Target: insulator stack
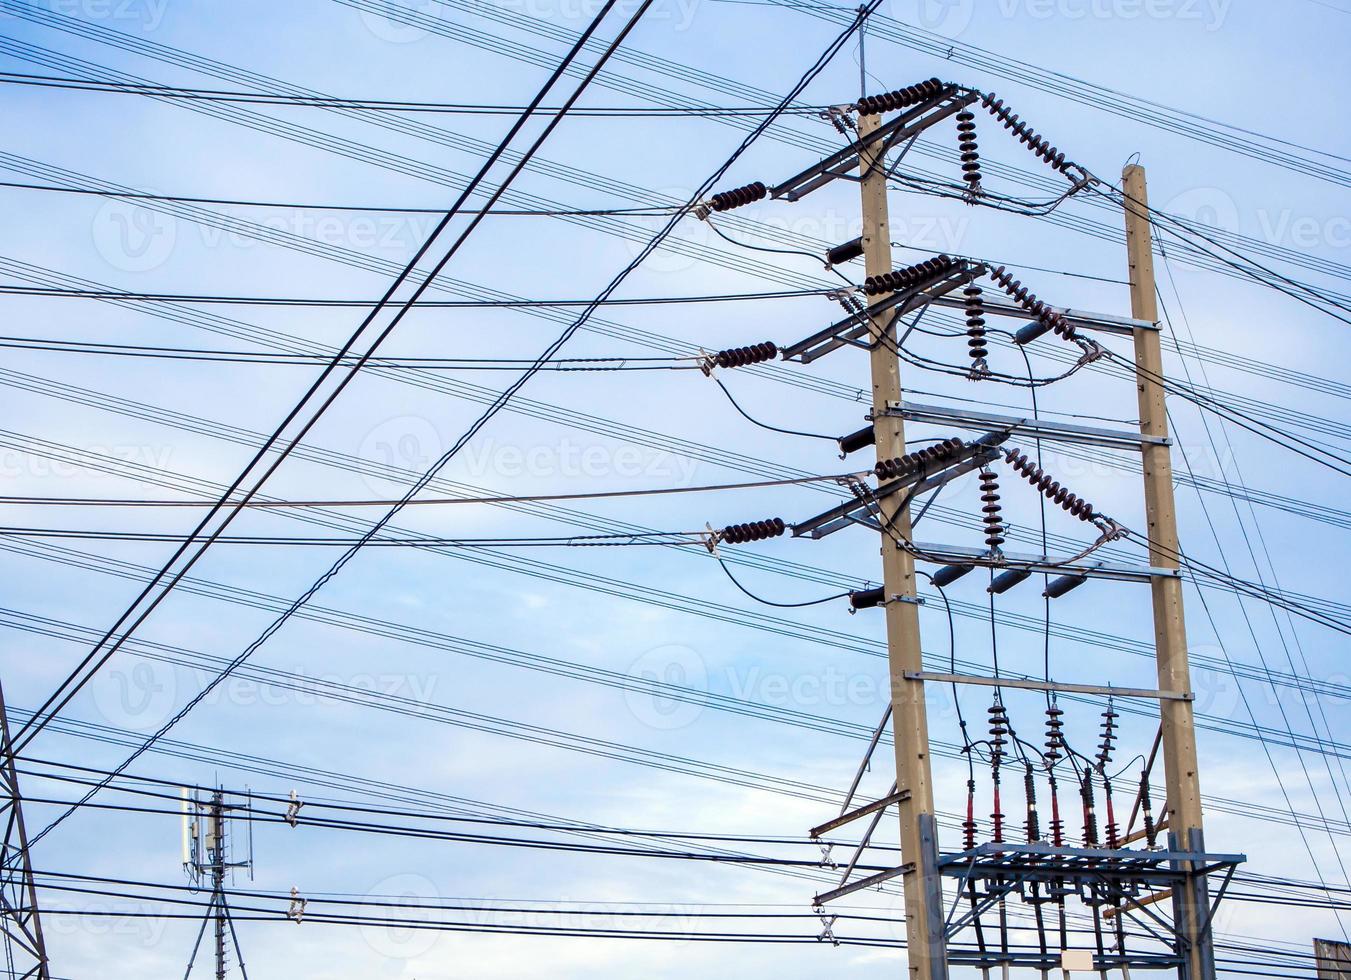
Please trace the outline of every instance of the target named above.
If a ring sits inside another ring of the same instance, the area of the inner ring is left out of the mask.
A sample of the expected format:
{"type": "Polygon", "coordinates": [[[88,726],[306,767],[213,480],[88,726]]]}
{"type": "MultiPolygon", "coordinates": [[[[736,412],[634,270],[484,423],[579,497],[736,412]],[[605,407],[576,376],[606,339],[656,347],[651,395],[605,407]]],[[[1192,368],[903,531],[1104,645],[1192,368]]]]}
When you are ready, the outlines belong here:
{"type": "Polygon", "coordinates": [[[879,95],[861,97],[855,104],[856,111],[861,115],[875,115],[908,107],[917,104],[940,94],[947,88],[942,81],[935,77],[919,83],[879,95]]]}
{"type": "Polygon", "coordinates": [[[761,182],[757,181],[731,190],[716,193],[710,198],[708,205],[714,212],[722,212],[743,206],[765,198],[768,192],[766,185],[761,182]]]}
{"type": "Polygon", "coordinates": [[[956,261],[946,254],[941,254],[935,257],[907,267],[866,279],[863,288],[864,293],[871,296],[886,292],[895,292],[920,286],[949,272],[956,267],[956,261]]]}
{"type": "Polygon", "coordinates": [[[744,347],[728,349],[717,352],[713,357],[714,362],[720,367],[726,368],[741,367],[770,360],[778,356],[779,350],[775,343],[768,341],[744,347]]]}
{"type": "MultiPolygon", "coordinates": [[[[1050,330],[1068,341],[1077,338],[1077,332],[1064,316],[1052,309],[1033,294],[1001,266],[991,272],[991,276],[1019,305],[1032,314],[1042,329],[1035,331],[1036,336],[1050,330]]],[[[1025,336],[1030,340],[1033,336],[1020,332],[1020,337],[1025,336]]]]}
{"type": "Polygon", "coordinates": [[[956,115],[960,156],[964,179],[968,184],[968,189],[973,194],[978,191],[981,181],[981,170],[976,133],[975,118],[974,114],[968,110],[964,110],[956,115]]]}
{"type": "Polygon", "coordinates": [[[1142,815],[1143,825],[1147,843],[1150,848],[1154,848],[1157,843],[1157,829],[1152,810],[1152,802],[1147,771],[1142,771],[1139,791],[1140,805],[1142,815]]]}
{"type": "Polygon", "coordinates": [[[1024,786],[1027,811],[1026,822],[1026,833],[1028,842],[1036,842],[1041,840],[1034,773],[1033,767],[1029,761],[1026,766],[1024,777],[1024,786]]]}
{"type": "Polygon", "coordinates": [[[1058,797],[1057,782],[1054,772],[1054,767],[1065,754],[1061,751],[1065,746],[1063,734],[1063,710],[1053,704],[1046,709],[1046,751],[1044,757],[1050,781],[1051,809],[1050,827],[1053,846],[1063,846],[1064,838],[1063,834],[1064,822],[1060,815],[1058,797]]]}
{"type": "Polygon", "coordinates": [[[1018,137],[1019,142],[1024,144],[1034,153],[1058,171],[1067,174],[1069,169],[1073,164],[1065,160],[1065,155],[1034,131],[1009,110],[1003,101],[996,97],[993,92],[982,96],[981,105],[1003,123],[1005,129],[1010,130],[1018,137]]]}
{"type": "Polygon", "coordinates": [[[897,458],[879,461],[874,468],[875,475],[880,479],[894,479],[920,473],[950,461],[966,446],[960,438],[953,437],[944,441],[897,458]]]}
{"type": "Polygon", "coordinates": [[[1118,737],[1115,733],[1116,721],[1119,715],[1109,701],[1107,709],[1102,715],[1102,737],[1097,758],[1099,772],[1105,774],[1105,770],[1111,761],[1115,743],[1118,737]]]}
{"type": "Polygon", "coordinates": [[[1064,488],[1025,454],[1015,448],[1006,451],[1005,460],[1050,500],[1072,515],[1086,522],[1091,521],[1097,512],[1091,504],[1064,488]]]}
{"type": "Polygon", "coordinates": [[[988,353],[986,342],[986,321],[984,315],[983,289],[975,284],[969,284],[963,291],[966,317],[968,352],[972,362],[971,377],[978,377],[986,372],[986,360],[988,353]]]}
{"type": "Polygon", "coordinates": [[[1099,839],[1092,781],[1092,769],[1085,767],[1083,778],[1081,782],[1081,791],[1083,814],[1084,846],[1090,848],[1097,847],[1099,839]]]}
{"type": "Polygon", "coordinates": [[[995,550],[1006,541],[1004,535],[1005,528],[1001,518],[1002,507],[1000,503],[998,476],[991,470],[986,468],[981,470],[980,476],[983,519],[986,529],[986,544],[991,550],[995,550]]]}
{"type": "Polygon", "coordinates": [[[1004,841],[1003,826],[1005,815],[1002,811],[1000,770],[1010,729],[1006,709],[997,699],[989,709],[990,753],[993,787],[993,811],[991,815],[993,826],[992,840],[996,843],[1004,841]]]}
{"type": "Polygon", "coordinates": [[[723,528],[718,534],[719,540],[731,544],[738,544],[758,541],[780,536],[786,531],[785,521],[777,518],[767,520],[731,525],[723,528]]]}
{"type": "Polygon", "coordinates": [[[972,850],[976,845],[976,830],[977,826],[974,814],[975,780],[973,778],[967,780],[967,792],[966,818],[963,825],[964,850],[972,850]]]}

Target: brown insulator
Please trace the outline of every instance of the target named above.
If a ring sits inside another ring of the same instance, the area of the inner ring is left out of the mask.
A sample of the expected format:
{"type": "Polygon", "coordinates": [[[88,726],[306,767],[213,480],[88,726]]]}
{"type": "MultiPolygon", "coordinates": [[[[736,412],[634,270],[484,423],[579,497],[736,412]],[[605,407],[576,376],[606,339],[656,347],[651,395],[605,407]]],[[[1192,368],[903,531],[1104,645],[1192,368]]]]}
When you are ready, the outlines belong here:
{"type": "Polygon", "coordinates": [[[1080,520],[1087,522],[1091,521],[1097,513],[1094,507],[1088,502],[1065,489],[1024,453],[1017,449],[1008,449],[1005,455],[1006,461],[1049,499],[1080,520]]]}
{"type": "Polygon", "coordinates": [[[935,77],[919,83],[878,95],[861,97],[855,104],[855,108],[860,115],[874,115],[904,108],[920,103],[940,94],[950,87],[935,77]]]}
{"type": "Polygon", "coordinates": [[[981,175],[974,114],[968,110],[964,110],[956,115],[959,150],[964,179],[968,184],[969,190],[974,193],[978,189],[981,182],[981,175]]]}
{"type": "Polygon", "coordinates": [[[966,446],[960,438],[953,437],[929,447],[896,458],[878,461],[874,468],[875,475],[880,479],[895,479],[938,468],[956,458],[957,454],[966,446]]]}
{"type": "Polygon", "coordinates": [[[970,284],[962,291],[965,306],[968,341],[968,352],[973,364],[973,369],[982,367],[988,352],[986,344],[986,323],[984,315],[983,290],[975,284],[970,284]]]}
{"type": "Polygon", "coordinates": [[[972,778],[967,780],[967,794],[966,819],[963,823],[963,829],[964,849],[968,851],[974,849],[976,842],[976,830],[977,826],[974,815],[975,780],[972,778]]]}
{"type": "Polygon", "coordinates": [[[722,212],[743,206],[765,198],[768,192],[766,185],[761,182],[757,181],[747,185],[714,194],[709,201],[709,207],[716,212],[722,212]]]}
{"type": "Polygon", "coordinates": [[[1002,509],[1000,502],[998,476],[991,470],[987,468],[981,470],[980,476],[983,519],[986,530],[986,544],[991,550],[995,550],[1006,541],[1004,536],[1005,528],[1000,516],[1002,509]]]}
{"type": "Polygon", "coordinates": [[[992,93],[983,95],[980,104],[996,118],[1035,154],[1049,164],[1053,169],[1066,174],[1074,164],[1066,160],[1065,155],[1034,131],[1009,110],[1003,101],[992,93]]]}
{"type": "Polygon", "coordinates": [[[1064,316],[1052,309],[1034,295],[1007,271],[1004,266],[1000,266],[990,273],[992,279],[1021,306],[1030,313],[1046,329],[1054,332],[1068,341],[1077,338],[1077,332],[1064,316]]]}
{"type": "Polygon", "coordinates": [[[731,544],[737,544],[758,541],[780,536],[786,531],[786,524],[782,519],[775,518],[753,522],[726,526],[719,532],[718,536],[721,541],[731,544]]]}
{"type": "Polygon", "coordinates": [[[882,293],[900,291],[910,289],[923,285],[948,273],[956,266],[956,261],[946,254],[941,254],[933,258],[928,259],[910,266],[867,278],[864,283],[863,290],[865,294],[870,296],[882,293]]]}
{"type": "Polygon", "coordinates": [[[1026,822],[1026,833],[1028,842],[1036,842],[1041,839],[1036,794],[1034,771],[1030,761],[1026,766],[1024,776],[1024,786],[1027,811],[1026,822]]]}
{"type": "Polygon", "coordinates": [[[723,368],[740,367],[773,359],[778,356],[779,350],[776,344],[768,341],[743,347],[722,350],[713,355],[713,359],[718,366],[723,368]]]}

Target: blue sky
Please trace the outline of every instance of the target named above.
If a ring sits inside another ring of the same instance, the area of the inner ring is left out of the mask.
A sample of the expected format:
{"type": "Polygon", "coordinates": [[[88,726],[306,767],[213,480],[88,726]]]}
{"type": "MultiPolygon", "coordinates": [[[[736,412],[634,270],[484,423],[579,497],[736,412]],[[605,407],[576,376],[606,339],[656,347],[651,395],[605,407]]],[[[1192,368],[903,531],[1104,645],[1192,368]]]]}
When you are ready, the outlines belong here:
{"type": "MultiPolygon", "coordinates": [[[[874,726],[888,700],[880,615],[849,616],[842,603],[779,611],[746,600],[703,553],[662,547],[455,552],[370,549],[171,734],[188,747],[143,758],[134,773],[187,783],[371,803],[377,791],[425,807],[500,808],[621,827],[797,837],[832,812],[828,801],[787,794],[789,780],[835,792],[847,786],[865,743],[837,732],[874,726]],[[834,725],[834,734],[597,684],[597,671],[660,680],[834,725]],[[758,774],[725,781],[577,751],[584,738],[758,774]],[[526,739],[525,725],[562,731],[571,747],[526,739]]],[[[282,4],[120,0],[0,2],[1,70],[237,90],[293,85],[341,97],[521,105],[595,10],[574,0],[407,4],[429,27],[413,29],[368,0],[282,4]]],[[[509,124],[503,116],[415,115],[418,133],[378,125],[387,118],[294,107],[169,104],[139,96],[7,86],[3,179],[200,197],[421,208],[443,206],[509,124]],[[304,126],[304,146],[241,124],[304,126]]],[[[1218,0],[888,0],[881,12],[956,41],[1289,141],[1345,155],[1346,10],[1313,0],[1274,4],[1218,0]]],[[[10,349],[3,363],[5,476],[12,495],[200,498],[230,480],[309,382],[313,368],[159,361],[10,349]]],[[[1251,871],[1347,885],[1346,761],[1243,738],[1248,721],[1345,746],[1347,675],[1339,635],[1219,591],[1187,589],[1210,846],[1249,854],[1251,871]],[[1327,816],[1305,838],[1253,805],[1327,816]],[[1260,680],[1264,666],[1316,681],[1319,699],[1260,680]],[[1238,685],[1225,660],[1256,677],[1238,685]]],[[[7,285],[80,282],[129,291],[375,299],[429,231],[433,216],[201,205],[196,221],[122,201],[4,188],[0,251],[7,285]]],[[[700,372],[541,373],[442,474],[441,495],[545,493],[701,485],[843,469],[830,442],[755,429],[700,372]]],[[[536,851],[265,826],[254,831],[254,889],[588,905],[648,902],[671,918],[713,902],[804,912],[819,881],[747,868],[536,851]]],[[[874,33],[864,49],[871,92],[937,75],[999,94],[1070,156],[1109,179],[1132,157],[1147,166],[1154,205],[1323,262],[1280,269],[1333,289],[1351,248],[1351,200],[1337,187],[902,47],[874,33]]],[[[553,978],[712,975],[897,976],[896,950],[495,937],[243,922],[240,937],[253,977],[511,978],[540,963],[553,978]]],[[[203,685],[204,657],[231,658],[271,620],[267,598],[298,595],[332,558],[327,548],[217,547],[136,636],[150,645],[119,653],[32,755],[106,769],[126,750],[83,735],[151,732],[203,685]]],[[[1157,268],[1170,319],[1164,345],[1192,343],[1340,384],[1322,393],[1218,363],[1168,357],[1171,376],[1302,413],[1293,432],[1344,448],[1346,325],[1268,290],[1174,260],[1157,268]]],[[[644,106],[655,92],[725,105],[768,105],[796,81],[838,30],[806,11],[716,0],[659,0],[583,104],[644,106]]],[[[472,421],[509,373],[385,372],[360,376],[266,488],[280,498],[394,497],[472,421]]],[[[4,687],[11,709],[34,708],[135,594],[135,566],[158,566],[165,543],[6,543],[4,687]]],[[[507,197],[507,207],[619,208],[683,200],[740,143],[742,132],[716,119],[567,119],[507,197]]],[[[899,261],[940,250],[1080,274],[1019,273],[1049,303],[1128,314],[1123,247],[1075,229],[897,190],[890,201],[899,261]]],[[[359,322],[360,309],[206,306],[130,308],[82,299],[5,296],[11,335],[135,344],[272,350],[336,344],[359,322]]],[[[490,217],[446,270],[442,300],[475,288],[537,298],[593,296],[659,225],[655,218],[490,217]]],[[[399,527],[449,536],[561,535],[601,521],[680,531],[772,516],[799,520],[833,503],[815,487],[562,503],[558,508],[421,507],[400,515],[399,527]]],[[[1178,487],[1183,544],[1197,558],[1299,594],[1345,604],[1341,527],[1178,487]]],[[[840,315],[833,304],[813,298],[608,309],[567,345],[564,356],[650,356],[675,344],[709,348],[802,338],[840,315]]],[[[1052,672],[1061,680],[1151,686],[1149,598],[1140,586],[1092,583],[1053,605],[1052,672]]],[[[628,298],[822,286],[818,262],[739,248],[692,219],[623,286],[628,298]]],[[[76,815],[33,850],[41,869],[180,883],[176,817],[93,810],[76,815]]],[[[862,425],[866,358],[845,350],[809,367],[721,376],[748,413],[785,428],[835,436],[862,425]]],[[[1178,469],[1336,508],[1337,475],[1174,402],[1178,469]]],[[[47,928],[57,976],[166,976],[185,965],[195,924],[170,918],[54,917],[47,928]]],[[[382,351],[392,356],[532,358],[566,323],[551,312],[446,308],[414,311],[382,351]]],[[[818,542],[785,539],[748,547],[768,562],[736,569],[750,589],[781,602],[815,598],[877,576],[876,541],[859,529],[818,542]]],[[[833,244],[858,234],[856,188],[841,182],[796,203],[759,202],[723,226],[740,242],[833,244]]],[[[1142,530],[1139,476],[1120,458],[1047,451],[1046,467],[1123,524],[1142,530]]],[[[729,172],[728,183],[780,179],[815,161],[835,131],[804,116],[777,124],[729,172]]],[[[1219,928],[1275,945],[1343,935],[1327,912],[1231,903],[1219,928]]],[[[1031,582],[998,600],[1000,668],[1041,674],[1041,601],[1031,582]]],[[[11,507],[6,524],[186,531],[193,512],[11,507]]],[[[1088,371],[1039,394],[1042,411],[1135,419],[1131,384],[1088,371]]],[[[974,574],[954,588],[957,657],[993,667],[986,594],[974,574]]],[[[919,537],[970,547],[981,543],[974,481],[947,490],[919,537]]],[[[1026,391],[905,369],[916,400],[981,399],[1027,411],[1026,391]]],[[[847,103],[859,95],[858,49],[851,44],[802,97],[810,105],[847,103]]],[[[1033,173],[1037,162],[981,118],[983,157],[1033,173]]],[[[934,764],[940,811],[961,807],[965,767],[940,754],[934,764]]],[[[1019,529],[1039,528],[1035,494],[1005,474],[1007,514],[1019,529]]],[[[249,513],[241,534],[319,533],[280,513],[249,513]]],[[[947,657],[946,619],[932,597],[922,613],[925,651],[947,657]]],[[[932,691],[934,740],[959,741],[950,695],[932,691]]],[[[1100,706],[1070,704],[1070,737],[1095,745],[1100,706]]],[[[1120,758],[1148,751],[1152,721],[1126,716],[1120,758]]],[[[1118,230],[1121,214],[1076,199],[1058,213],[1118,230]]],[[[88,912],[125,907],[101,898],[48,892],[48,905],[88,912]]],[[[1040,728],[1038,696],[1009,696],[1015,726],[1040,728]]],[[[856,909],[897,916],[897,894],[851,897],[856,909]]],[[[1052,511],[1049,531],[1088,544],[1092,530],[1052,511]]],[[[925,355],[960,361],[961,342],[922,337],[925,355]]],[[[884,748],[864,787],[884,793],[892,764],[884,748]]],[[[1032,359],[1040,375],[1064,370],[1049,339],[1032,359]]],[[[70,784],[29,779],[28,794],[68,799],[70,784]]],[[[961,708],[983,719],[988,698],[972,688],[961,708]]],[[[955,179],[956,168],[917,155],[916,164],[955,179]]],[[[55,808],[33,803],[28,822],[44,826],[55,808]]],[[[868,934],[903,936],[900,924],[870,925],[868,934]]]]}

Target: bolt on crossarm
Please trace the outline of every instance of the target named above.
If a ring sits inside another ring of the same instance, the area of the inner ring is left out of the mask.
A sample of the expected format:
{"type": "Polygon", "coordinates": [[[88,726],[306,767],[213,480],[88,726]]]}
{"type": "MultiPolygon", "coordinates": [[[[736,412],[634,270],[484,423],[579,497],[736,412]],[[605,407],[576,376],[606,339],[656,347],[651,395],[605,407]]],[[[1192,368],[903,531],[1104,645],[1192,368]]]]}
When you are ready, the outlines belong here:
{"type": "MultiPolygon", "coordinates": [[[[1145,503],[1151,563],[1163,568],[1178,568],[1179,545],[1166,412],[1160,335],[1158,330],[1134,329],[1134,339],[1141,434],[1152,438],[1142,446],[1145,503]]],[[[1175,851],[1204,852],[1201,800],[1192,701],[1166,700],[1160,703],[1169,833],[1175,851]]],[[[1144,168],[1131,164],[1124,169],[1125,218],[1132,313],[1139,321],[1158,321],[1150,221],[1144,168]]],[[[1151,578],[1157,669],[1160,688],[1175,691],[1191,691],[1181,578],[1169,576],[1151,578]]],[[[1186,980],[1214,980],[1215,970],[1206,877],[1197,875],[1188,887],[1174,894],[1176,928],[1186,951],[1186,980]]]]}
{"type": "MultiPolygon", "coordinates": [[[[891,601],[885,607],[902,856],[908,870],[903,876],[910,980],[947,980],[941,879],[937,867],[938,853],[924,682],[907,676],[922,670],[918,606],[912,601],[891,601]]],[[[879,462],[906,455],[904,420],[887,409],[903,400],[893,319],[884,315],[870,320],[873,425],[879,462]]],[[[882,276],[892,271],[886,176],[880,143],[861,152],[862,242],[867,276],[882,276]]],[[[891,532],[908,541],[911,537],[910,515],[902,494],[893,494],[878,501],[883,530],[881,544],[885,595],[912,598],[917,594],[913,556],[894,542],[891,532]]],[[[881,124],[880,114],[860,114],[857,129],[862,140],[881,124]]]]}

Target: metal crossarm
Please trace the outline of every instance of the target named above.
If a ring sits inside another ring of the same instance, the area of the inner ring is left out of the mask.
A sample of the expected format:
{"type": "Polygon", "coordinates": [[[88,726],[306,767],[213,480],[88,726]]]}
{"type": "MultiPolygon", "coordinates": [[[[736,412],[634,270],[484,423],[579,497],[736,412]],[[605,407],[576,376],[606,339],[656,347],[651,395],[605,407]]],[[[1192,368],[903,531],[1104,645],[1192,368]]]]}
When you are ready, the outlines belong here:
{"type": "Polygon", "coordinates": [[[782,359],[809,363],[843,346],[849,345],[870,348],[870,324],[888,313],[894,318],[906,315],[932,303],[979,277],[984,272],[984,267],[961,263],[948,274],[912,289],[891,293],[866,308],[836,322],[805,339],[783,349],[782,359]]]}
{"type": "Polygon", "coordinates": [[[1147,582],[1160,577],[1180,577],[1179,570],[1155,566],[1138,565],[1092,559],[1062,560],[1053,556],[1008,552],[993,556],[987,549],[983,549],[922,542],[916,542],[913,546],[916,557],[920,560],[941,564],[968,564],[1011,569],[1024,569],[1034,573],[1071,574],[1122,581],[1147,582]]]}
{"type": "Polygon", "coordinates": [[[899,405],[889,405],[886,411],[888,415],[898,415],[908,421],[942,424],[974,429],[1006,428],[1013,434],[1024,434],[1047,440],[1078,444],[1095,445],[1110,448],[1139,450],[1146,445],[1171,445],[1172,441],[1169,437],[1143,435],[1137,431],[1120,430],[1033,418],[1029,416],[1014,416],[974,411],[965,408],[955,409],[914,402],[904,402],[899,405]]]}
{"type": "Polygon", "coordinates": [[[908,109],[846,147],[770,189],[771,198],[796,201],[812,191],[859,168],[860,152],[878,145],[890,146],[919,134],[977,101],[976,94],[947,90],[908,109]]]}
{"type": "MultiPolygon", "coordinates": [[[[1063,316],[1069,325],[1077,329],[1109,333],[1124,336],[1131,336],[1134,330],[1159,331],[1158,322],[1070,308],[1047,305],[1047,309],[1063,316]]],[[[1034,315],[1022,306],[998,299],[986,298],[983,303],[985,313],[1025,320],[1035,319],[1034,315]]],[[[935,305],[957,309],[965,309],[963,301],[957,298],[935,299],[935,305]]]]}

